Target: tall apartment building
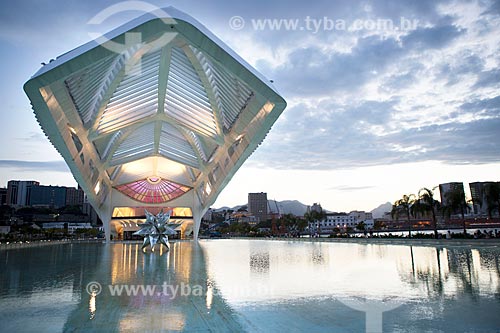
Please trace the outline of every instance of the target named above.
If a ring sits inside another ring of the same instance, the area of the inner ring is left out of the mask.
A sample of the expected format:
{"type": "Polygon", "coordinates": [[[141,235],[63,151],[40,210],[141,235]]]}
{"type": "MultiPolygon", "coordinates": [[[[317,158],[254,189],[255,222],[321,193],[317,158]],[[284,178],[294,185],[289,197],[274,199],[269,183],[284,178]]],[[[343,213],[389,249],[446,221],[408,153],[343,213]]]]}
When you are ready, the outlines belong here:
{"type": "Polygon", "coordinates": [[[88,201],[87,197],[85,195],[84,197],[84,201],[82,207],[82,212],[88,216],[88,221],[94,226],[101,224],[97,213],[95,210],[88,201]]]}
{"type": "MultiPolygon", "coordinates": [[[[449,183],[439,184],[440,195],[441,199],[441,203],[444,205],[448,205],[449,203],[447,198],[447,194],[453,191],[457,190],[462,192],[463,200],[465,206],[466,201],[465,196],[464,187],[462,182],[451,182],[449,183]]],[[[456,210],[451,213],[456,214],[460,214],[460,210],[456,210]]]]}
{"type": "Polygon", "coordinates": [[[60,208],[66,206],[66,187],[58,186],[54,186],[36,185],[31,187],[31,193],[29,203],[30,206],[45,206],[55,208],[60,208]]]}
{"type": "Polygon", "coordinates": [[[488,191],[490,186],[495,184],[495,182],[489,181],[487,182],[477,182],[469,183],[469,186],[473,203],[473,210],[474,214],[483,215],[487,215],[489,209],[487,199],[488,191]]]}
{"type": "Polygon", "coordinates": [[[30,204],[32,187],[39,185],[39,181],[28,181],[12,180],[8,182],[7,191],[7,205],[18,206],[26,206],[30,204]]]}
{"type": "Polygon", "coordinates": [[[267,193],[262,192],[258,193],[248,193],[248,209],[251,214],[257,218],[259,222],[266,221],[268,217],[268,208],[267,193]]]}
{"type": "Polygon", "coordinates": [[[66,189],[66,200],[65,205],[68,206],[82,206],[84,202],[84,192],[78,185],[78,188],[68,187],[66,189]]]}
{"type": "Polygon", "coordinates": [[[0,205],[5,205],[7,202],[7,188],[0,188],[0,205]]]}
{"type": "Polygon", "coordinates": [[[82,189],[62,186],[41,185],[36,181],[28,181],[12,180],[8,182],[8,186],[6,190],[6,204],[14,206],[45,206],[57,208],[63,207],[67,205],[83,205],[84,197],[84,193],[82,189]]]}

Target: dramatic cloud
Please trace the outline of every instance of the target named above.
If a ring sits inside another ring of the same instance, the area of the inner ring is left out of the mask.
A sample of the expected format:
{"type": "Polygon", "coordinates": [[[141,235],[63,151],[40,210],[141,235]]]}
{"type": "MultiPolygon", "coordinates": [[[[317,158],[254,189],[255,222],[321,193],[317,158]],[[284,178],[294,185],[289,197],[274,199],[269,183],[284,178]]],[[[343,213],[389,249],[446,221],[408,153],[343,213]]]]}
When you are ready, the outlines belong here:
{"type": "Polygon", "coordinates": [[[497,88],[500,84],[500,69],[496,68],[488,71],[484,71],[479,73],[477,81],[473,87],[474,88],[479,88],[493,86],[497,86],[497,88]]]}
{"type": "Polygon", "coordinates": [[[324,51],[319,47],[299,48],[291,52],[286,63],[274,70],[272,76],[289,94],[304,96],[322,96],[339,91],[357,90],[379,72],[385,70],[387,66],[401,56],[403,50],[396,39],[391,38],[382,41],[377,35],[359,39],[355,48],[348,54],[334,52],[330,50],[324,51]]]}
{"type": "Polygon", "coordinates": [[[357,32],[336,32],[336,36],[343,37],[351,34],[351,47],[340,50],[331,47],[332,40],[320,34],[308,39],[299,33],[297,39],[305,42],[291,45],[286,41],[283,46],[287,49],[274,64],[272,60],[258,62],[261,69],[270,74],[289,102],[289,107],[251,163],[287,169],[332,169],[434,160],[452,164],[480,164],[500,161],[500,56],[500,19],[493,3],[446,1],[441,3],[423,2],[418,9],[414,3],[403,1],[392,7],[373,3],[366,14],[395,18],[410,14],[420,22],[414,30],[389,34],[385,31],[357,32]]]}
{"type": "Polygon", "coordinates": [[[403,48],[410,48],[415,49],[417,48],[421,51],[427,49],[437,49],[446,47],[449,43],[457,37],[464,33],[465,31],[459,29],[455,26],[449,25],[446,26],[418,29],[412,32],[403,38],[402,39],[403,48]]]}
{"type": "Polygon", "coordinates": [[[456,118],[446,124],[437,124],[390,131],[386,127],[396,113],[393,108],[394,102],[380,103],[367,102],[349,109],[339,106],[327,105],[327,110],[307,107],[303,105],[299,105],[289,110],[285,121],[278,126],[267,142],[257,153],[258,157],[253,163],[288,169],[330,169],[433,160],[459,164],[468,163],[481,163],[498,162],[500,158],[500,119],[499,98],[484,100],[465,105],[455,114],[456,118]],[[467,112],[485,118],[462,123],[460,120],[467,112]]]}

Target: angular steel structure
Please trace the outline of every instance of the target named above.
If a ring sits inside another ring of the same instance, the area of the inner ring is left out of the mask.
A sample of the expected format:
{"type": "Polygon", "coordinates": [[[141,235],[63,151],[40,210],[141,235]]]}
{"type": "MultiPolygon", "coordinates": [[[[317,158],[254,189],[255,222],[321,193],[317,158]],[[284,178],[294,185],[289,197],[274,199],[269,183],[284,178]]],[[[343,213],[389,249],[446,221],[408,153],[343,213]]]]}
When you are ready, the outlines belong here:
{"type": "Polygon", "coordinates": [[[263,140],[273,124],[286,107],[286,103],[269,82],[192,17],[171,7],[153,13],[148,13],[95,40],[62,55],[44,66],[25,84],[24,89],[32,104],[37,120],[48,138],[62,156],[103,222],[107,240],[109,240],[112,214],[115,207],[186,207],[191,209],[194,222],[193,237],[197,239],[201,218],[238,169],[263,140]]]}

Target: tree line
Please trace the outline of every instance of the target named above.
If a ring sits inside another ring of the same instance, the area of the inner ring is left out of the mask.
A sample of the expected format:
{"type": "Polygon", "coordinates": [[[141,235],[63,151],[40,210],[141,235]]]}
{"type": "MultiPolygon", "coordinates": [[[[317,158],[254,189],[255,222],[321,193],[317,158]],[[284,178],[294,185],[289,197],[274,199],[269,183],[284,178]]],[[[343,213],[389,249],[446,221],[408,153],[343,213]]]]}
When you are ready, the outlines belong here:
{"type": "MultiPolygon", "coordinates": [[[[428,214],[431,218],[434,231],[434,237],[438,238],[437,217],[440,213],[443,217],[449,217],[454,213],[458,212],[462,218],[464,236],[467,234],[466,227],[465,215],[470,209],[469,203],[473,200],[466,200],[463,187],[452,189],[445,193],[443,202],[434,199],[434,192],[437,187],[432,188],[434,189],[424,188],[420,189],[417,194],[405,194],[400,199],[396,200],[392,206],[391,214],[392,218],[397,220],[401,217],[405,217],[408,223],[409,229],[409,236],[411,239],[412,226],[411,217],[416,217],[428,214]]],[[[494,211],[497,210],[500,216],[500,183],[493,183],[485,186],[484,197],[485,202],[477,202],[481,207],[486,203],[488,208],[488,216],[491,218],[494,211]]]]}

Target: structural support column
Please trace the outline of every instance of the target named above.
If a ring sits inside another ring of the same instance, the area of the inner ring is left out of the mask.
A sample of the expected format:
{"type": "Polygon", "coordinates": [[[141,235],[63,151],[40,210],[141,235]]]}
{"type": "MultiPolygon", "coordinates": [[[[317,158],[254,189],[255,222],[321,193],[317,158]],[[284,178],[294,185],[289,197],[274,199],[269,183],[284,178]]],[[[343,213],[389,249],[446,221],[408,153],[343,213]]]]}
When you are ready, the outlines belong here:
{"type": "Polygon", "coordinates": [[[106,198],[106,199],[101,206],[97,209],[96,210],[103,224],[103,226],[105,233],[105,239],[106,243],[110,242],[111,229],[112,209],[113,205],[112,204],[112,190],[110,190],[106,198]]]}
{"type": "Polygon", "coordinates": [[[105,233],[105,242],[108,243],[110,242],[110,231],[111,217],[109,217],[107,221],[100,219],[102,220],[105,233]]]}
{"type": "Polygon", "coordinates": [[[199,207],[193,207],[192,211],[193,215],[193,241],[198,241],[199,231],[201,223],[202,216],[201,212],[202,213],[199,207]]]}

